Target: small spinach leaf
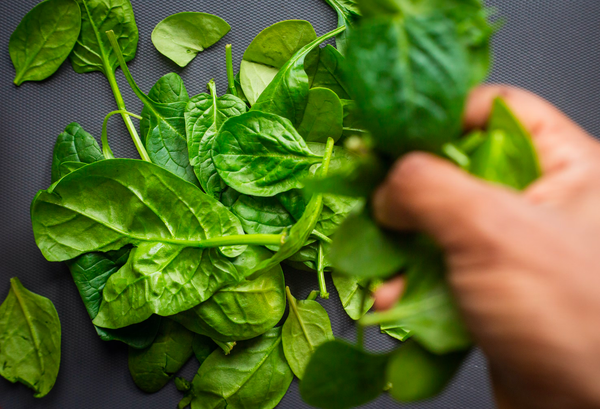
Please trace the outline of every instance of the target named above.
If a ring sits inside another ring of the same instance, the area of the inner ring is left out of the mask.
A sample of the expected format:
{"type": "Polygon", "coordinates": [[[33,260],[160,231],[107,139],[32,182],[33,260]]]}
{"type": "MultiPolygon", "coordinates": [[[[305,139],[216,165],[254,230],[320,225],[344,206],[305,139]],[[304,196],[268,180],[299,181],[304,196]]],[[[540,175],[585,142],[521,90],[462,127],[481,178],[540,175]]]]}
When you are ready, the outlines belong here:
{"type": "Polygon", "coordinates": [[[385,355],[375,355],[342,341],[335,340],[321,345],[314,354],[306,369],[300,388],[301,396],[305,402],[318,408],[331,409],[347,409],[362,405],[378,397],[383,391],[387,383],[385,372],[389,357],[385,355]]]}
{"type": "Polygon", "coordinates": [[[334,92],[326,88],[314,88],[309,91],[307,105],[302,121],[298,128],[298,133],[308,142],[316,142],[325,143],[329,137],[333,138],[336,143],[342,135],[343,129],[343,108],[340,100],[334,92]]]}
{"type": "Polygon", "coordinates": [[[0,375],[12,383],[19,382],[34,390],[36,398],[44,397],[49,393],[55,384],[59,369],[61,356],[61,327],[57,311],[50,300],[27,290],[21,283],[18,278],[12,278],[9,294],[0,307],[0,375]]]}
{"type": "Polygon", "coordinates": [[[136,385],[145,392],[154,393],[162,389],[190,358],[193,354],[192,345],[195,335],[179,324],[169,319],[163,318],[160,327],[158,334],[152,345],[145,349],[130,348],[128,359],[130,373],[136,385]]]}
{"type": "Polygon", "coordinates": [[[310,151],[301,137],[289,121],[276,115],[255,111],[251,111],[247,113],[229,120],[224,124],[214,140],[212,151],[214,164],[221,178],[231,187],[244,194],[267,197],[292,189],[302,187],[302,181],[308,177],[310,168],[314,164],[321,162],[321,158],[310,151]]]}
{"type": "Polygon", "coordinates": [[[213,141],[224,122],[233,117],[239,116],[247,111],[247,106],[241,99],[229,94],[218,98],[214,80],[208,83],[210,94],[200,94],[192,98],[186,106],[185,115],[186,130],[188,141],[189,160],[200,183],[206,193],[218,199],[226,186],[218,174],[213,162],[212,153],[213,141]]]}
{"type": "Polygon", "coordinates": [[[374,303],[374,298],[371,291],[367,286],[366,282],[357,278],[334,272],[332,275],[333,281],[338,293],[341,302],[344,309],[350,318],[354,320],[358,320],[367,312],[371,309],[374,303]]]}
{"type": "Polygon", "coordinates": [[[318,302],[311,300],[303,300],[297,301],[293,296],[288,288],[286,288],[288,301],[290,308],[288,317],[283,326],[282,339],[285,356],[289,365],[296,376],[301,380],[312,355],[321,344],[334,339],[328,314],[325,310],[318,302]]]}
{"type": "Polygon", "coordinates": [[[313,80],[311,84],[311,88],[321,87],[329,89],[337,94],[340,99],[350,100],[351,98],[349,94],[348,86],[345,82],[343,68],[345,64],[345,58],[335,48],[328,44],[325,48],[320,49],[318,66],[313,80]]]}
{"type": "Polygon", "coordinates": [[[20,85],[26,81],[41,81],[55,73],[71,52],[79,35],[81,28],[81,12],[76,0],[47,0],[37,5],[24,17],[11,36],[9,42],[9,51],[12,62],[16,70],[15,84],[20,85]]]}
{"type": "Polygon", "coordinates": [[[232,29],[225,20],[217,16],[205,13],[197,12],[182,12],[170,16],[160,22],[155,28],[152,33],[152,41],[157,50],[181,67],[184,67],[195,58],[198,53],[215,44],[232,29]]]}
{"type": "Polygon", "coordinates": [[[227,356],[217,350],[211,354],[200,368],[193,381],[192,393],[194,397],[191,403],[191,409],[215,409],[219,408],[238,409],[252,408],[273,409],[284,396],[292,381],[293,375],[291,370],[285,359],[281,339],[281,328],[274,328],[261,336],[251,340],[242,342],[227,356]]]}
{"type": "Polygon", "coordinates": [[[52,166],[52,176],[51,181],[54,183],[70,172],[70,168],[64,165],[68,162],[78,162],[84,165],[105,159],[95,138],[84,130],[78,123],[71,123],[66,128],[64,132],[59,135],[55,144],[54,148],[52,166]]]}
{"type": "Polygon", "coordinates": [[[287,210],[280,203],[277,198],[269,197],[265,198],[245,195],[240,195],[234,203],[229,207],[230,211],[238,217],[244,229],[247,234],[279,234],[288,229],[293,225],[295,221],[287,210]]]}

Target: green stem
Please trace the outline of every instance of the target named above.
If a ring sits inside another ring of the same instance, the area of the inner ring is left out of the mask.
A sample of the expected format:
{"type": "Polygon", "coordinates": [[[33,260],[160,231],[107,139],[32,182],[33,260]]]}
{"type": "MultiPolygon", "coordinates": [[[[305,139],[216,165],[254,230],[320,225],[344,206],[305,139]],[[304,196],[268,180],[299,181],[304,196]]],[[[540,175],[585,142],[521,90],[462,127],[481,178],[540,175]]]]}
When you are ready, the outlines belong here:
{"type": "Polygon", "coordinates": [[[347,132],[364,133],[368,133],[368,131],[362,129],[347,127],[343,127],[343,131],[347,132]]]}
{"type": "Polygon", "coordinates": [[[309,295],[306,300],[308,301],[312,301],[316,300],[317,296],[319,295],[319,291],[313,290],[309,295]]]}
{"type": "Polygon", "coordinates": [[[237,90],[235,84],[234,73],[233,69],[232,48],[232,44],[226,44],[226,61],[227,75],[228,81],[229,93],[237,97],[237,90]]]}
{"type": "Polygon", "coordinates": [[[446,157],[454,162],[463,169],[467,169],[470,165],[470,158],[456,146],[450,143],[447,143],[442,146],[442,150],[446,157]]]}
{"type": "MultiPolygon", "coordinates": [[[[103,124],[101,140],[102,144],[102,151],[106,159],[115,159],[114,155],[108,143],[107,126],[109,118],[117,114],[125,114],[129,117],[133,117],[140,120],[143,118],[140,116],[126,111],[120,110],[109,112],[109,114],[105,117],[103,124]]],[[[146,161],[150,162],[149,157],[147,160],[148,155],[143,145],[138,147],[136,143],[136,148],[137,148],[141,158],[146,161]]]]}
{"type": "MultiPolygon", "coordinates": [[[[133,141],[142,159],[146,161],[151,161],[144,148],[143,150],[139,148],[144,146],[130,117],[127,113],[126,106],[116,80],[115,72],[110,68],[105,66],[105,72],[113,93],[118,109],[126,113],[121,113],[123,119],[133,141]]],[[[120,48],[117,42],[117,47],[120,52],[120,48]]]]}
{"type": "Polygon", "coordinates": [[[329,294],[327,290],[324,272],[325,269],[324,264],[324,258],[323,245],[320,240],[318,246],[317,265],[318,279],[319,283],[320,293],[320,297],[324,299],[329,299],[329,294]]]}
{"type": "Polygon", "coordinates": [[[285,235],[263,234],[257,234],[253,235],[235,235],[212,238],[199,241],[175,240],[162,239],[157,241],[165,243],[184,245],[188,247],[203,248],[212,248],[226,246],[244,245],[281,246],[285,239],[285,235]]]}
{"type": "Polygon", "coordinates": [[[311,231],[311,235],[317,238],[321,241],[331,244],[333,241],[328,237],[316,230],[311,231]]]}
{"type": "Polygon", "coordinates": [[[334,146],[335,141],[331,138],[328,138],[324,154],[324,159],[322,163],[320,177],[322,178],[326,177],[328,173],[334,146]]]}

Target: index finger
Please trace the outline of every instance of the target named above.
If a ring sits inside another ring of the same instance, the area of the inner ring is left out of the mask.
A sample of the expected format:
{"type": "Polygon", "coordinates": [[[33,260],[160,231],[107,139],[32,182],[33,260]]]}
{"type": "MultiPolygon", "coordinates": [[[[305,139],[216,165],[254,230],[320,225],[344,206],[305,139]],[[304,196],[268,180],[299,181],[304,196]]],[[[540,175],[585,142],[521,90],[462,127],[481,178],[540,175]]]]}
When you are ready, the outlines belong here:
{"type": "Polygon", "coordinates": [[[552,104],[537,95],[521,89],[504,85],[486,85],[477,88],[470,94],[465,111],[464,124],[466,129],[484,129],[490,116],[494,100],[498,97],[502,98],[508,105],[532,136],[534,144],[538,152],[544,173],[549,172],[564,165],[565,161],[579,158],[587,155],[591,144],[597,144],[592,137],[552,104]]]}

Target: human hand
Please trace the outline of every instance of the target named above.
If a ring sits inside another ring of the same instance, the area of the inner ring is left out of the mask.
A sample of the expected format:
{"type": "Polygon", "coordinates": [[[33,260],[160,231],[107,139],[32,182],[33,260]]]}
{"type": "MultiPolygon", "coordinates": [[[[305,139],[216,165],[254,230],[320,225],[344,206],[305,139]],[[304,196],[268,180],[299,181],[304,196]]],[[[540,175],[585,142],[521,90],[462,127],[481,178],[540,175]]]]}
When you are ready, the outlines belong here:
{"type": "MultiPolygon", "coordinates": [[[[524,192],[518,192],[476,179],[444,160],[425,153],[411,153],[400,160],[374,196],[374,214],[379,223],[391,229],[425,231],[444,248],[449,281],[467,325],[476,341],[489,359],[494,388],[499,408],[583,409],[600,407],[600,245],[600,144],[549,103],[525,91],[504,86],[483,86],[471,93],[466,109],[465,124],[467,129],[485,127],[495,98],[501,95],[531,133],[540,158],[543,176],[524,192]]],[[[402,296],[402,278],[395,278],[376,292],[376,309],[388,309],[402,296]]]]}

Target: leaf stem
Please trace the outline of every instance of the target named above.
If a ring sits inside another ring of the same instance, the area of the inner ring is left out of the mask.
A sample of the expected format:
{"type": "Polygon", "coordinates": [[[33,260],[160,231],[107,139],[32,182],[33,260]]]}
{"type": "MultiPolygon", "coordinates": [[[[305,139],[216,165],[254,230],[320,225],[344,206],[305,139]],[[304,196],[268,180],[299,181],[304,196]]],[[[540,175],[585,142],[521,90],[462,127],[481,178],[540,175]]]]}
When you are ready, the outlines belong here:
{"type": "Polygon", "coordinates": [[[144,146],[131,119],[130,115],[127,114],[126,106],[116,80],[115,72],[107,67],[105,67],[105,73],[112,90],[117,106],[120,111],[126,127],[142,159],[146,161],[150,161],[149,156],[144,157],[141,153],[146,151],[139,148],[144,146]]]}
{"type": "Polygon", "coordinates": [[[323,159],[324,157],[323,163],[322,161],[321,172],[320,177],[322,178],[326,177],[328,173],[334,146],[335,141],[331,138],[328,138],[325,149],[323,159]]]}
{"type": "Polygon", "coordinates": [[[470,165],[470,158],[461,150],[455,145],[450,143],[446,143],[441,147],[443,152],[446,157],[454,162],[459,166],[464,169],[468,168],[470,165]]]}
{"type": "MultiPolygon", "coordinates": [[[[108,143],[107,126],[109,118],[117,114],[125,114],[129,117],[133,117],[138,119],[142,119],[142,117],[138,115],[131,113],[127,111],[120,110],[116,110],[109,113],[105,118],[103,124],[101,140],[102,144],[102,150],[103,154],[106,159],[115,159],[114,155],[108,143]]],[[[143,145],[138,145],[136,142],[136,147],[141,158],[145,161],[150,162],[149,157],[143,145]]]]}
{"type": "Polygon", "coordinates": [[[333,242],[332,239],[331,239],[323,234],[316,230],[311,231],[311,235],[317,238],[321,241],[330,244],[333,242]]]}
{"type": "Polygon", "coordinates": [[[235,84],[234,73],[233,69],[232,46],[231,44],[226,44],[226,61],[227,73],[229,93],[237,97],[237,90],[235,84]]]}
{"type": "Polygon", "coordinates": [[[309,295],[306,300],[309,301],[315,301],[318,295],[319,295],[319,291],[313,290],[309,295]]]}
{"type": "Polygon", "coordinates": [[[227,246],[244,245],[259,245],[266,246],[270,245],[277,246],[281,246],[285,239],[285,235],[263,234],[256,234],[254,235],[234,235],[218,237],[208,239],[199,241],[175,240],[164,239],[159,241],[164,243],[184,245],[188,247],[203,248],[211,248],[227,246]]]}
{"type": "Polygon", "coordinates": [[[317,267],[318,277],[320,292],[320,297],[324,299],[329,299],[329,295],[326,284],[324,272],[325,269],[324,264],[324,257],[323,244],[320,240],[318,244],[317,267]]]}

